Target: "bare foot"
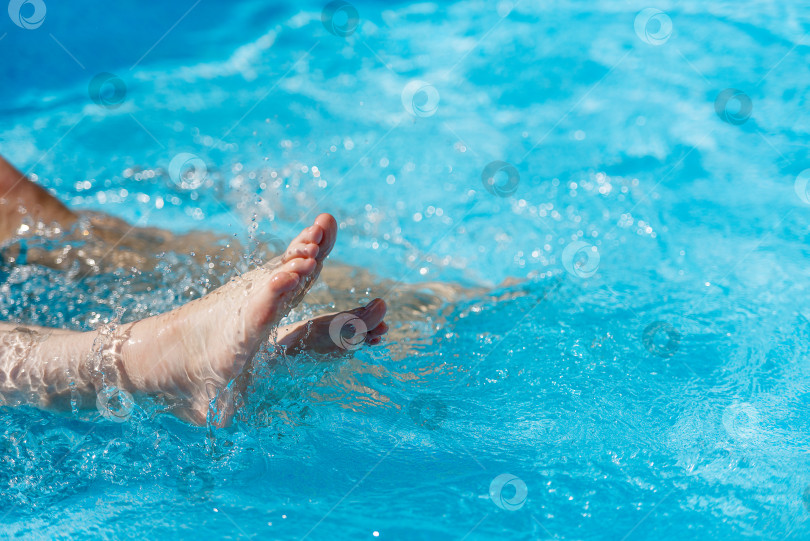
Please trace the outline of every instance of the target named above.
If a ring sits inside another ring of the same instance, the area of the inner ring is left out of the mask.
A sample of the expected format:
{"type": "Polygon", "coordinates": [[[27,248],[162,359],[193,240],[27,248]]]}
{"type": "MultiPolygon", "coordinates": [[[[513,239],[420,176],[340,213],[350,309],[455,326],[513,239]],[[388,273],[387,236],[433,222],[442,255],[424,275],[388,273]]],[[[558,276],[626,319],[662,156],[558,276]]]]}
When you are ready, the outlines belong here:
{"type": "Polygon", "coordinates": [[[273,326],[301,299],[318,274],[324,259],[332,249],[338,228],[333,217],[323,213],[291,242],[285,254],[278,260],[234,279],[215,291],[168,313],[123,326],[115,333],[121,335],[122,378],[136,391],[161,394],[181,402],[179,415],[197,424],[211,423],[220,426],[228,423],[233,414],[232,382],[249,362],[269,335],[273,326]]]}
{"type": "Polygon", "coordinates": [[[324,315],[308,321],[279,328],[278,337],[278,344],[285,347],[287,354],[294,354],[309,351],[320,354],[340,354],[355,349],[364,343],[375,345],[381,342],[383,336],[388,330],[387,324],[383,321],[387,308],[385,302],[379,298],[372,301],[367,305],[350,311],[324,315]]]}

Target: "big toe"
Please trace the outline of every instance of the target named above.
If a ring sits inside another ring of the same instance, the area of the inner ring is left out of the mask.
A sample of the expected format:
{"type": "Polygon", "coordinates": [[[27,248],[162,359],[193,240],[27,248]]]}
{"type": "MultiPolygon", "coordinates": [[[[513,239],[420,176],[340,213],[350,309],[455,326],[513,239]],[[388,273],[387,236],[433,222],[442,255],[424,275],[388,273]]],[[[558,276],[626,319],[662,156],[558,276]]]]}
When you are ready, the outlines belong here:
{"type": "Polygon", "coordinates": [[[387,310],[387,306],[384,300],[377,298],[368,303],[365,307],[362,307],[356,310],[356,315],[362,319],[369,330],[374,329],[383,322],[387,310]]]}
{"type": "Polygon", "coordinates": [[[314,225],[322,230],[323,234],[322,238],[319,243],[319,251],[316,260],[321,261],[327,257],[334,246],[336,240],[338,225],[334,217],[327,213],[321,213],[316,219],[314,225]]]}
{"type": "Polygon", "coordinates": [[[343,350],[353,350],[360,347],[364,343],[370,343],[371,339],[377,338],[385,332],[383,320],[387,308],[383,299],[376,299],[365,306],[351,310],[318,318],[317,323],[323,332],[316,331],[308,346],[320,353],[339,353],[343,350]]]}
{"type": "Polygon", "coordinates": [[[303,279],[312,274],[316,267],[317,263],[313,257],[296,257],[285,262],[278,270],[273,277],[280,280],[284,274],[295,276],[299,280],[303,279]]]}
{"type": "Polygon", "coordinates": [[[365,335],[382,325],[387,309],[386,303],[382,299],[378,298],[372,301],[365,306],[354,309],[349,312],[355,317],[362,321],[362,329],[357,329],[356,333],[361,333],[365,335]]]}
{"type": "Polygon", "coordinates": [[[334,246],[337,234],[338,227],[335,218],[329,214],[324,213],[318,216],[312,225],[302,230],[293,240],[290,244],[283,257],[284,262],[296,257],[315,257],[319,263],[323,261],[331,251],[334,246]]]}

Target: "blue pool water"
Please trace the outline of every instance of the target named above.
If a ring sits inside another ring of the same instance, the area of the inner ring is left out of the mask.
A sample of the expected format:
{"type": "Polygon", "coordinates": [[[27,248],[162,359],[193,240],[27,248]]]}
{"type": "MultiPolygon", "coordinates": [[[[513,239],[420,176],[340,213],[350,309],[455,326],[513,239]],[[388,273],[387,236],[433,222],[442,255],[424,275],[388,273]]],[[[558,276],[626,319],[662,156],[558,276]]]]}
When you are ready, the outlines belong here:
{"type": "MultiPolygon", "coordinates": [[[[807,115],[810,10],[802,2],[558,2],[355,3],[357,26],[345,8],[323,24],[323,2],[186,1],[164,6],[127,0],[104,6],[87,1],[47,2],[47,14],[39,27],[24,30],[5,17],[0,25],[0,151],[73,207],[100,210],[136,223],[181,231],[205,229],[249,239],[288,237],[319,210],[334,213],[342,225],[334,257],[405,284],[431,280],[497,288],[419,320],[398,322],[408,336],[330,364],[295,358],[262,366],[251,404],[233,427],[217,431],[191,427],[142,403],[123,424],[88,413],[58,414],[27,408],[0,408],[0,532],[9,537],[408,539],[448,538],[489,539],[805,539],[810,537],[810,281],[807,115]],[[185,184],[169,174],[174,157],[186,153],[208,173],[185,184]],[[108,72],[124,83],[93,94],[91,80],[108,72]],[[529,281],[498,288],[510,276],[529,281]]],[[[16,268],[0,297],[3,319],[90,330],[122,313],[124,321],[164,311],[205,290],[178,255],[153,277],[102,275],[82,278],[31,266],[16,268]]]]}

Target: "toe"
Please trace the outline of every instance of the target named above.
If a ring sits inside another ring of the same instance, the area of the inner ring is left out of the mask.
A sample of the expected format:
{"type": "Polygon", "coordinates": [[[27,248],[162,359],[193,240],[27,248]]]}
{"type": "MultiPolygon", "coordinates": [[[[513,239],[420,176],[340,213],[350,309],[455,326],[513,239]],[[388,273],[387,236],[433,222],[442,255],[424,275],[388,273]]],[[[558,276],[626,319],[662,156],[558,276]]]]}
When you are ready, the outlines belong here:
{"type": "Polygon", "coordinates": [[[303,251],[316,250],[312,256],[316,255],[319,249],[318,245],[322,242],[324,235],[324,231],[317,224],[304,229],[289,243],[288,247],[283,256],[282,261],[286,262],[293,257],[301,257],[296,254],[303,251]]]}
{"type": "Polygon", "coordinates": [[[274,274],[270,282],[272,290],[277,293],[285,293],[295,288],[300,280],[299,275],[295,272],[284,269],[274,274]]]}
{"type": "Polygon", "coordinates": [[[387,333],[389,329],[388,325],[384,321],[369,331],[369,335],[380,336],[387,333]]]}
{"type": "Polygon", "coordinates": [[[314,224],[302,230],[291,243],[301,242],[302,243],[313,243],[318,244],[322,241],[324,234],[323,229],[314,224]]]}
{"type": "Polygon", "coordinates": [[[301,257],[292,259],[286,262],[281,269],[283,271],[296,274],[299,277],[305,277],[313,272],[317,264],[316,260],[311,257],[301,257]]]}
{"type": "Polygon", "coordinates": [[[316,218],[313,225],[302,230],[290,244],[288,249],[285,253],[283,260],[285,262],[294,257],[300,257],[300,255],[296,255],[298,251],[303,250],[306,245],[306,256],[316,256],[319,262],[326,258],[333,248],[336,239],[338,226],[334,217],[326,213],[322,213],[316,218]],[[316,253],[311,255],[309,245],[315,245],[316,253]]]}
{"type": "Polygon", "coordinates": [[[293,243],[288,248],[283,257],[283,261],[286,262],[296,258],[313,258],[318,255],[319,247],[316,243],[298,243],[300,244],[293,243]]]}
{"type": "Polygon", "coordinates": [[[376,329],[382,322],[387,310],[386,304],[382,299],[376,298],[365,306],[355,310],[354,313],[362,319],[368,329],[376,329]]]}
{"type": "Polygon", "coordinates": [[[384,300],[380,298],[376,298],[361,309],[379,316],[380,321],[387,311],[387,306],[384,300]]]}
{"type": "Polygon", "coordinates": [[[331,251],[334,245],[336,239],[338,227],[337,223],[334,217],[326,212],[318,216],[315,221],[315,226],[319,228],[323,233],[322,238],[319,243],[320,248],[317,258],[320,262],[327,257],[331,251]]]}

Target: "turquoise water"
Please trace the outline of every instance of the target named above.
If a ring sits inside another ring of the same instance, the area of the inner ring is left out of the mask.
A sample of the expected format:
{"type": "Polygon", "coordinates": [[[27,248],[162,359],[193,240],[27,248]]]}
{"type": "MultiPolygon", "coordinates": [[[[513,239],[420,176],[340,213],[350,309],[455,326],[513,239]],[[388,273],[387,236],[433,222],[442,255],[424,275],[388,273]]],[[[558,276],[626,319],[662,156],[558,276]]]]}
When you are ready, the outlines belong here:
{"type": "MultiPolygon", "coordinates": [[[[329,364],[296,357],[263,365],[250,407],[229,430],[193,428],[142,403],[123,424],[86,411],[62,415],[25,408],[0,408],[0,532],[19,537],[337,538],[798,539],[810,537],[810,490],[808,230],[806,83],[810,10],[800,3],[732,2],[490,2],[353,4],[359,17],[322,21],[322,3],[203,2],[160,7],[129,1],[103,7],[89,2],[49,3],[40,27],[24,29],[4,18],[0,38],[0,151],[73,207],[101,210],[137,223],[180,231],[210,229],[251,242],[286,237],[321,210],[337,216],[342,228],[333,257],[405,283],[435,280],[494,288],[511,276],[529,281],[448,306],[425,320],[398,322],[410,336],[329,364]],[[197,174],[172,174],[190,161],[197,174]]],[[[155,273],[83,277],[29,266],[17,268],[2,289],[0,311],[5,319],[88,330],[121,314],[124,320],[160,313],[208,290],[185,254],[170,254],[155,273]]],[[[36,27],[34,5],[23,14],[36,27]]]]}

